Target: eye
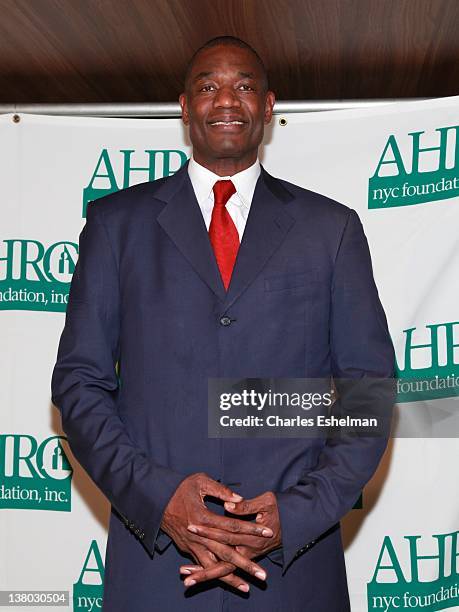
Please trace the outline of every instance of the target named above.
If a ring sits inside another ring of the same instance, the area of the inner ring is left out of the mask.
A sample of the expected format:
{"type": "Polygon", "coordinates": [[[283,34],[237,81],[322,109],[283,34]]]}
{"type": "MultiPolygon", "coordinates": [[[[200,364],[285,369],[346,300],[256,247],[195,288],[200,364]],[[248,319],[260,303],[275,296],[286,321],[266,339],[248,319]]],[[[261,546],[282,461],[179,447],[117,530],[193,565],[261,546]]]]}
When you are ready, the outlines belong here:
{"type": "Polygon", "coordinates": [[[242,89],[244,91],[254,91],[254,88],[247,84],[241,84],[239,87],[239,89],[242,89]]]}
{"type": "Polygon", "coordinates": [[[209,92],[207,91],[212,91],[214,88],[214,86],[209,84],[200,88],[200,91],[209,92]]]}

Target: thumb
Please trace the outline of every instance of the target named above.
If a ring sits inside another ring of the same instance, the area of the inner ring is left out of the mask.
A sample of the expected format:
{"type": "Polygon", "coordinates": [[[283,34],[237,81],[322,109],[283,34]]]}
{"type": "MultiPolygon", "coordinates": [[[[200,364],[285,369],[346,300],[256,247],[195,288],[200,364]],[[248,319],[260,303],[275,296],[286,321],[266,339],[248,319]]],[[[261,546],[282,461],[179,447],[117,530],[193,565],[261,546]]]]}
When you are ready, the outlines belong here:
{"type": "Polygon", "coordinates": [[[262,503],[259,497],[257,497],[247,500],[241,500],[240,502],[234,503],[231,501],[225,503],[225,509],[229,511],[234,514],[242,515],[258,513],[262,508],[262,503]]]}
{"type": "Polygon", "coordinates": [[[204,482],[201,488],[201,493],[204,495],[210,495],[214,497],[218,498],[226,502],[233,503],[241,502],[243,499],[243,497],[234,492],[228,487],[208,477],[204,482]]]}

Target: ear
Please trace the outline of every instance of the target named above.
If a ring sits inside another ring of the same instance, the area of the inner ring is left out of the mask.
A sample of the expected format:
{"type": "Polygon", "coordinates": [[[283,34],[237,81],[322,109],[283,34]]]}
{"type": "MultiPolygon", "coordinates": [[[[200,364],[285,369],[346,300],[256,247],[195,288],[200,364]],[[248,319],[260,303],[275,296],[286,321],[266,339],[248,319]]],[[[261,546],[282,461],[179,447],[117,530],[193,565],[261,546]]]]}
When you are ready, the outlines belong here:
{"type": "Polygon", "coordinates": [[[264,120],[265,124],[269,124],[272,118],[273,113],[273,109],[275,102],[275,96],[274,92],[270,91],[269,90],[266,94],[265,103],[264,120]]]}
{"type": "Polygon", "coordinates": [[[187,98],[185,93],[181,93],[179,97],[179,101],[181,108],[182,116],[182,120],[185,125],[189,125],[189,117],[187,103],[187,98]]]}

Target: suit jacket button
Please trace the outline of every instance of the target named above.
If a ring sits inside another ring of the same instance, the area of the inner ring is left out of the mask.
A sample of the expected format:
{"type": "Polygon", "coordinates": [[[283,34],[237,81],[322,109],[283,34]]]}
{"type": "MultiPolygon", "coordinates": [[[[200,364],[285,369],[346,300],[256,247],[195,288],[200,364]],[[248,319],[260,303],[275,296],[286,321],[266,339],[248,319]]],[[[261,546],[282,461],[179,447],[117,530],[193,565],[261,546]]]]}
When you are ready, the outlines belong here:
{"type": "Polygon", "coordinates": [[[227,326],[231,325],[231,319],[227,316],[222,316],[220,319],[220,324],[223,326],[227,326]]]}

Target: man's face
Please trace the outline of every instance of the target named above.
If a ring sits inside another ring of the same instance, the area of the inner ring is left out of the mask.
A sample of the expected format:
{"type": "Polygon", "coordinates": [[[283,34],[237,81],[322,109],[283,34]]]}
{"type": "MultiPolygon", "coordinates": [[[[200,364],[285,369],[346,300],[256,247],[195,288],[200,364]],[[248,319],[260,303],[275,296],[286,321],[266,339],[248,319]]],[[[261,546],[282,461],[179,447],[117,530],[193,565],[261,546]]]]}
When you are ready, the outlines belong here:
{"type": "Polygon", "coordinates": [[[247,166],[255,161],[260,143],[263,137],[264,125],[270,122],[275,98],[273,93],[265,89],[262,70],[253,54],[248,50],[234,46],[217,46],[200,51],[193,64],[186,86],[186,92],[179,97],[182,110],[182,119],[190,129],[190,136],[193,146],[193,155],[198,163],[209,165],[225,158],[231,158],[247,166]]]}

